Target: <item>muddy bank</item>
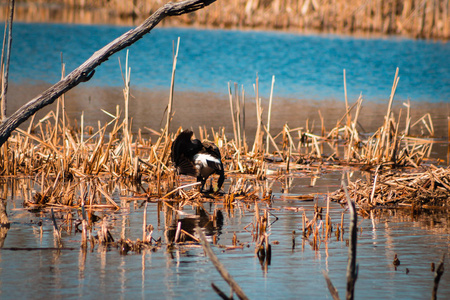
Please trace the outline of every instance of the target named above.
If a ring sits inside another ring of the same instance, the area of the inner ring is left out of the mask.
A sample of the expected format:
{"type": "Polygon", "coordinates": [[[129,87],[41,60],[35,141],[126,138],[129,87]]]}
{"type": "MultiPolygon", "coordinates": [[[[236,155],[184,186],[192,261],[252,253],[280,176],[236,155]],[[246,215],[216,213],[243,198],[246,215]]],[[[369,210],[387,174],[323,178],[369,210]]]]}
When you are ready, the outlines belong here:
{"type": "MultiPolygon", "coordinates": [[[[199,126],[204,126],[208,129],[212,127],[216,130],[221,127],[225,127],[227,135],[233,136],[229,99],[228,94],[191,92],[174,91],[174,114],[171,130],[175,131],[178,127],[191,128],[197,131],[199,126]]],[[[318,111],[322,114],[326,131],[332,129],[345,113],[345,101],[296,99],[280,98],[275,95],[273,105],[271,130],[272,134],[277,134],[287,122],[290,128],[305,127],[320,135],[321,129],[321,119],[318,111]]],[[[123,93],[121,87],[84,87],[80,86],[70,91],[65,95],[66,111],[70,120],[79,120],[83,111],[85,124],[97,127],[97,121],[106,122],[112,120],[109,116],[101,111],[102,109],[112,113],[116,112],[117,105],[122,112],[124,106],[123,93]]],[[[131,89],[132,96],[129,109],[133,124],[132,128],[134,132],[145,127],[157,130],[162,127],[165,121],[164,114],[169,99],[169,90],[131,89]]],[[[427,113],[431,115],[435,133],[434,137],[447,138],[447,119],[449,108],[448,103],[411,102],[411,112],[413,124],[427,113]]],[[[363,107],[360,114],[358,130],[362,133],[372,133],[382,125],[387,109],[388,98],[385,103],[363,102],[363,107]]],[[[11,84],[8,97],[8,114],[12,113],[22,105],[45,90],[50,84],[11,84]]],[[[256,128],[256,114],[255,101],[253,97],[247,96],[245,102],[245,128],[248,136],[254,135],[256,128]]],[[[429,132],[420,121],[411,131],[414,136],[429,136],[429,132]]],[[[406,107],[401,103],[394,101],[394,113],[397,119],[400,111],[402,120],[406,115],[406,107]]],[[[263,120],[267,120],[268,104],[268,97],[262,97],[263,109],[263,120]]],[[[45,112],[55,108],[55,103],[37,116],[43,116],[45,112]]],[[[349,99],[351,105],[357,99],[349,99]]],[[[400,126],[404,127],[406,121],[402,121],[400,126]]]]}

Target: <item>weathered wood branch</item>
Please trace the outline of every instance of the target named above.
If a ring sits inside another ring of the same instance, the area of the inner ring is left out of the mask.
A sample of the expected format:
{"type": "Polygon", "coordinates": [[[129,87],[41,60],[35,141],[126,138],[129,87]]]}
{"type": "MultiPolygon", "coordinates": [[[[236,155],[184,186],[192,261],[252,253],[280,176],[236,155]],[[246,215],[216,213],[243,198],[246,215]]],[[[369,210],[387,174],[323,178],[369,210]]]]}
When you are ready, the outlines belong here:
{"type": "Polygon", "coordinates": [[[168,3],[161,7],[139,26],[125,33],[94,53],[90,58],[60,81],[38,96],[28,102],[0,124],[0,146],[4,144],[14,130],[31,116],[42,108],[52,103],[63,94],[82,82],[89,81],[94,74],[96,68],[114,54],[131,45],[140,39],[146,34],[150,32],[160,21],[169,16],[174,16],[192,12],[206,7],[217,0],[187,0],[182,2],[172,3],[168,3]]]}
{"type": "Polygon", "coordinates": [[[244,300],[248,299],[244,292],[238,284],[229,273],[214,253],[202,230],[198,227],[196,227],[195,230],[199,238],[204,251],[218,271],[222,277],[229,285],[236,294],[238,298],[244,300]]]}

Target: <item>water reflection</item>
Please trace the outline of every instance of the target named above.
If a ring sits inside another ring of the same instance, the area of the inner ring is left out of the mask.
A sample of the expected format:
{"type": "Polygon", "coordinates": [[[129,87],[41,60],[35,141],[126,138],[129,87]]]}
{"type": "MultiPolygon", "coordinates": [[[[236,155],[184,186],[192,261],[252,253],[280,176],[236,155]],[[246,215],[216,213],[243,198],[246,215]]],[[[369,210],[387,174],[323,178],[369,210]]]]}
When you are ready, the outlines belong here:
{"type": "Polygon", "coordinates": [[[203,229],[206,236],[211,237],[210,241],[217,243],[217,236],[220,236],[224,218],[221,210],[217,209],[214,210],[213,214],[209,214],[202,206],[195,206],[193,215],[185,212],[186,211],[175,210],[172,205],[177,205],[173,202],[168,205],[166,204],[167,208],[165,212],[166,220],[169,223],[165,232],[166,243],[170,244],[180,242],[195,241],[199,241],[195,236],[194,230],[197,226],[203,229]]]}
{"type": "Polygon", "coordinates": [[[1,199],[0,200],[0,248],[3,248],[4,242],[6,238],[8,231],[10,227],[10,223],[8,218],[6,209],[7,203],[6,198],[5,200],[1,199]]]}
{"type": "MultiPolygon", "coordinates": [[[[180,233],[178,243],[174,243],[178,226],[189,234],[194,224],[200,224],[212,242],[217,235],[215,251],[219,258],[250,298],[297,298],[299,294],[306,299],[329,298],[321,270],[326,270],[342,296],[344,290],[347,259],[348,217],[337,204],[331,202],[329,211],[333,232],[329,237],[326,233],[326,197],[317,197],[312,201],[302,201],[298,198],[287,198],[280,192],[285,180],[273,183],[274,200],[260,204],[258,210],[268,212],[268,230],[272,254],[270,260],[260,260],[255,251],[255,231],[251,229],[255,221],[255,205],[238,199],[226,209],[219,203],[204,203],[200,206],[171,202],[166,205],[160,201],[147,204],[146,225],[154,224],[152,236],[155,240],[162,238],[164,246],[144,249],[139,253],[130,251],[127,256],[121,255],[116,247],[106,247],[96,243],[93,248],[80,248],[81,234],[75,230],[75,222],[79,215],[73,211],[55,211],[55,218],[62,229],[61,234],[64,248],[60,250],[41,250],[54,247],[53,224],[48,212],[33,212],[22,208],[23,195],[28,194],[27,179],[8,185],[21,188],[13,194],[9,190],[6,209],[11,225],[0,254],[0,291],[3,299],[19,296],[13,288],[26,272],[30,285],[19,294],[27,298],[45,291],[50,297],[87,298],[100,293],[104,296],[157,298],[166,297],[177,299],[216,297],[210,286],[212,281],[224,291],[227,287],[203,253],[202,249],[194,243],[186,243],[191,237],[180,233]],[[314,245],[313,235],[303,236],[303,223],[307,224],[316,217],[322,219],[313,230],[319,232],[320,242],[314,245]],[[11,251],[13,247],[36,248],[29,251],[11,251]],[[243,247],[232,247],[234,239],[243,247]],[[293,237],[297,243],[293,248],[293,237]]],[[[394,299],[400,298],[421,299],[430,297],[433,277],[429,264],[438,262],[443,253],[449,253],[449,211],[405,210],[372,210],[365,219],[360,219],[358,235],[358,252],[359,276],[356,286],[356,297],[367,299],[375,298],[394,299]],[[401,262],[396,271],[392,261],[396,253],[401,262]]],[[[143,200],[134,200],[123,191],[114,196],[123,209],[116,212],[97,210],[92,218],[93,235],[101,228],[106,216],[107,226],[115,240],[124,239],[137,240],[143,237],[143,217],[145,206],[143,200]]],[[[298,194],[311,191],[325,191],[340,178],[340,174],[327,174],[316,179],[315,187],[304,188],[312,182],[310,177],[294,177],[290,189],[298,194]]],[[[450,292],[450,275],[445,272],[438,292],[441,298],[450,292]]]]}

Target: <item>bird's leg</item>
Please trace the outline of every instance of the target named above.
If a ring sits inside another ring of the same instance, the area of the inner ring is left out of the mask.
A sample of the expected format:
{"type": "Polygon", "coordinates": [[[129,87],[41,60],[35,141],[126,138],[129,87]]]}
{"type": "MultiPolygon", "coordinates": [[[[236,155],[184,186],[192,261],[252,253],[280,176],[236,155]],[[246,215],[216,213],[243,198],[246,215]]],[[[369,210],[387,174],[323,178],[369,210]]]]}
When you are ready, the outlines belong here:
{"type": "Polygon", "coordinates": [[[224,182],[225,178],[225,176],[223,168],[219,171],[221,172],[218,172],[219,176],[218,182],[217,185],[218,185],[216,193],[218,193],[220,190],[224,182]]]}
{"type": "Polygon", "coordinates": [[[213,193],[214,189],[213,191],[213,179],[214,178],[210,177],[210,187],[208,191],[208,193],[213,193]]]}
{"type": "Polygon", "coordinates": [[[198,176],[197,178],[197,182],[201,182],[201,183],[199,191],[202,192],[203,192],[203,189],[206,182],[206,180],[204,180],[202,176],[198,176]]]}

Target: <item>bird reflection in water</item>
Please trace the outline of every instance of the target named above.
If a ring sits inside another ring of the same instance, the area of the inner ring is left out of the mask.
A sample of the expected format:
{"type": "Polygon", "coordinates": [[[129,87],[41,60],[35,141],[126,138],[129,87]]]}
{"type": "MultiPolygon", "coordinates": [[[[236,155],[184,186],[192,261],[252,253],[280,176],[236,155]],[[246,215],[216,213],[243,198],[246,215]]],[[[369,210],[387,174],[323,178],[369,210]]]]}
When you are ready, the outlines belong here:
{"type": "Polygon", "coordinates": [[[195,209],[195,214],[188,214],[182,215],[178,212],[173,212],[177,215],[172,220],[165,233],[167,242],[171,244],[173,243],[196,242],[195,231],[195,227],[203,228],[205,236],[210,237],[215,241],[215,237],[220,236],[223,224],[223,215],[221,210],[217,209],[211,214],[206,211],[203,207],[197,206],[195,209]]]}

